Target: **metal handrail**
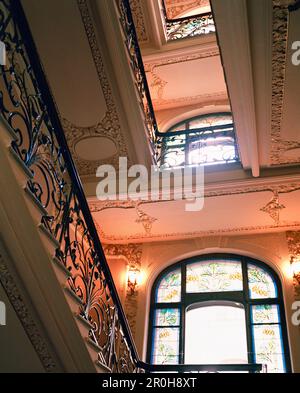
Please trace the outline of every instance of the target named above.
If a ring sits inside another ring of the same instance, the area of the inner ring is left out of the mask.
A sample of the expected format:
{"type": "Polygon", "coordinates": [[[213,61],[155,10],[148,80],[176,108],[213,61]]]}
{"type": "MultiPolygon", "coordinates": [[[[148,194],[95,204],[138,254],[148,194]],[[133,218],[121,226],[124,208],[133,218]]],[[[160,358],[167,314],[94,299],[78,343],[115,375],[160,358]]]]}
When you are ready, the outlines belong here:
{"type": "Polygon", "coordinates": [[[118,7],[121,15],[121,26],[123,29],[127,42],[128,53],[135,72],[139,74],[136,76],[137,82],[136,86],[139,94],[141,104],[143,108],[151,147],[153,152],[154,163],[157,163],[156,139],[156,135],[158,131],[158,127],[152,101],[150,91],[142,58],[141,50],[139,46],[137,34],[132,14],[129,0],[117,0],[118,7]],[[144,100],[146,100],[146,105],[144,104],[144,100]]]}

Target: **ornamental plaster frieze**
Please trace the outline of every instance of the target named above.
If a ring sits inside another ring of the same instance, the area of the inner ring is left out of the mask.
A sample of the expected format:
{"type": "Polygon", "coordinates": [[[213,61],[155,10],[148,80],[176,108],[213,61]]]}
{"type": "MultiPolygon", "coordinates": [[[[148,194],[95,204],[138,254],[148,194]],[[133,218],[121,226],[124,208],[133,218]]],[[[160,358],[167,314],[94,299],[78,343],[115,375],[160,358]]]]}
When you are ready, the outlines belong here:
{"type": "Polygon", "coordinates": [[[199,7],[205,7],[210,6],[210,4],[209,0],[190,0],[186,1],[178,0],[165,0],[167,11],[168,16],[170,19],[180,17],[181,14],[190,10],[192,10],[199,7]]]}
{"type": "Polygon", "coordinates": [[[288,19],[289,13],[288,6],[296,2],[293,0],[273,0],[273,32],[272,36],[273,40],[272,47],[272,109],[271,132],[271,149],[270,156],[272,165],[278,165],[295,163],[300,161],[300,157],[296,158],[289,158],[284,155],[287,151],[300,148],[300,143],[296,141],[284,140],[281,135],[282,126],[284,91],[285,76],[288,33],[288,19]]]}
{"type": "MultiPolygon", "coordinates": [[[[271,199],[266,205],[258,207],[258,210],[262,211],[271,217],[274,223],[269,225],[247,226],[232,228],[214,229],[206,231],[194,231],[181,233],[179,232],[173,232],[161,234],[157,234],[147,230],[129,235],[123,236],[117,236],[106,233],[97,224],[97,229],[100,237],[103,241],[108,243],[144,241],[154,241],[152,240],[162,241],[193,238],[204,236],[211,236],[233,234],[238,234],[278,230],[296,229],[300,227],[300,221],[287,222],[280,219],[280,210],[287,208],[279,200],[280,195],[300,190],[300,183],[295,183],[272,185],[266,185],[238,188],[228,190],[224,190],[205,192],[205,197],[212,197],[230,195],[235,195],[259,192],[264,192],[268,191],[274,193],[271,199]]],[[[142,211],[141,207],[145,204],[165,203],[169,201],[160,200],[156,201],[146,200],[148,201],[129,201],[90,201],[89,205],[92,213],[96,213],[109,209],[138,209],[142,211]]],[[[151,221],[154,218],[149,216],[151,221]]]]}
{"type": "Polygon", "coordinates": [[[283,221],[279,224],[264,225],[254,226],[246,226],[234,228],[214,229],[206,231],[193,231],[181,233],[182,232],[173,232],[161,234],[146,234],[142,232],[130,235],[122,236],[109,235],[99,228],[99,234],[102,240],[108,243],[112,243],[125,242],[123,243],[132,242],[167,241],[173,240],[192,239],[200,237],[216,236],[223,235],[241,235],[246,233],[269,232],[273,230],[280,230],[284,231],[288,229],[296,229],[300,228],[300,221],[288,222],[283,221]]]}
{"type": "Polygon", "coordinates": [[[148,34],[146,28],[145,17],[142,4],[142,0],[130,0],[130,6],[135,27],[139,43],[144,44],[149,42],[149,39],[148,34]]]}
{"type": "MultiPolygon", "coordinates": [[[[278,194],[283,194],[292,192],[300,190],[300,182],[294,182],[290,183],[268,185],[264,184],[262,185],[244,186],[220,189],[221,190],[213,190],[211,191],[206,189],[204,192],[204,197],[212,197],[243,194],[259,192],[264,192],[269,191],[278,194]]],[[[149,204],[162,203],[167,202],[163,200],[153,201],[149,198],[149,200],[109,200],[105,201],[91,200],[89,202],[89,206],[92,213],[100,212],[104,210],[117,208],[120,209],[127,209],[136,208],[145,204],[149,204]]]]}
{"type": "MultiPolygon", "coordinates": [[[[129,267],[134,269],[141,270],[142,249],[142,244],[128,243],[130,244],[104,244],[103,249],[107,258],[114,257],[124,257],[126,260],[129,267]]],[[[132,293],[127,289],[124,305],[125,311],[133,337],[135,338],[136,332],[136,325],[138,305],[138,290],[132,293]]]]}
{"type": "MultiPolygon", "coordinates": [[[[288,249],[290,257],[296,258],[298,260],[300,257],[300,232],[299,230],[297,231],[287,231],[286,233],[286,237],[288,249]]],[[[294,279],[294,288],[296,299],[300,300],[300,286],[298,281],[295,276],[294,279]]]]}
{"type": "Polygon", "coordinates": [[[286,234],[287,242],[288,246],[289,254],[294,257],[300,257],[300,231],[287,231],[286,234]]]}
{"type": "Polygon", "coordinates": [[[142,250],[142,246],[139,244],[133,243],[130,243],[126,244],[105,244],[103,245],[103,249],[107,258],[114,257],[124,257],[126,260],[128,265],[133,267],[140,268],[141,266],[142,250]]]}

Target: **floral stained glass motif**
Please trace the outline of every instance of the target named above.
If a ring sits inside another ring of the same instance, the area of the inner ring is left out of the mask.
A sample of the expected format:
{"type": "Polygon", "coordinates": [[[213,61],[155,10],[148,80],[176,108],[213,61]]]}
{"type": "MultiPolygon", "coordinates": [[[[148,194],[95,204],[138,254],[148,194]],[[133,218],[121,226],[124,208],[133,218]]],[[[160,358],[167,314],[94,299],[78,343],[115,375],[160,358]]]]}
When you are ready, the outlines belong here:
{"type": "Polygon", "coordinates": [[[242,291],[243,289],[242,267],[240,262],[230,261],[215,260],[213,261],[204,261],[193,263],[187,265],[186,280],[186,291],[189,293],[210,292],[231,291],[242,291]]]}
{"type": "Polygon", "coordinates": [[[250,298],[254,299],[267,298],[274,298],[277,296],[275,284],[270,274],[263,269],[257,266],[249,264],[248,267],[248,276],[249,284],[250,298]]]}
{"type": "Polygon", "coordinates": [[[155,320],[155,326],[179,326],[180,322],[180,314],[179,309],[174,309],[167,308],[165,309],[159,309],[155,311],[155,317],[154,322],[155,320]]]}
{"type": "Polygon", "coordinates": [[[265,323],[278,323],[279,321],[279,309],[278,305],[253,305],[255,306],[251,306],[251,313],[252,323],[256,324],[257,322],[258,324],[265,323]]]}
{"type": "Polygon", "coordinates": [[[255,362],[260,363],[267,366],[267,372],[270,373],[274,372],[279,373],[285,372],[284,356],[281,335],[281,329],[280,325],[275,324],[273,325],[264,324],[260,325],[254,325],[253,330],[255,350],[255,362]]]}
{"type": "Polygon", "coordinates": [[[179,328],[154,328],[154,345],[152,359],[152,364],[178,364],[179,358],[179,328]]]}
{"type": "Polygon", "coordinates": [[[158,286],[156,294],[156,302],[161,303],[179,302],[181,299],[181,271],[179,268],[168,273],[163,277],[158,286]]]}

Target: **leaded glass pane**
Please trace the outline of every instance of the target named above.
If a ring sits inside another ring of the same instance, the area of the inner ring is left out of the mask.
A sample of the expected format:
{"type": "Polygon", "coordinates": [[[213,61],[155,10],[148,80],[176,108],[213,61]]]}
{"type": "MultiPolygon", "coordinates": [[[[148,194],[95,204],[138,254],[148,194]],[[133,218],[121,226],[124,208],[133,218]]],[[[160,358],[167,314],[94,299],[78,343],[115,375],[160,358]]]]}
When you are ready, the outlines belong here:
{"type": "Polygon", "coordinates": [[[187,265],[186,282],[186,291],[189,293],[194,292],[209,292],[232,291],[242,291],[243,289],[242,267],[240,261],[220,260],[213,260],[211,261],[203,261],[192,263],[187,265]]]}
{"type": "Polygon", "coordinates": [[[252,299],[267,298],[273,298],[277,296],[276,286],[272,278],[268,272],[261,268],[257,266],[249,264],[248,267],[248,274],[249,286],[250,296],[252,299]]]}
{"type": "Polygon", "coordinates": [[[236,151],[234,143],[234,139],[231,137],[218,137],[214,136],[214,137],[203,139],[205,138],[200,137],[189,144],[189,164],[204,164],[202,163],[211,164],[216,162],[220,163],[224,163],[234,161],[236,157],[236,151]]]}
{"type": "Polygon", "coordinates": [[[179,328],[154,328],[154,340],[152,360],[152,364],[178,364],[179,358],[179,328]]]}
{"type": "Polygon", "coordinates": [[[251,312],[252,322],[255,323],[275,323],[279,322],[279,309],[278,305],[254,305],[256,306],[251,306],[251,312]]]}
{"type": "Polygon", "coordinates": [[[166,274],[161,280],[156,293],[156,302],[162,303],[163,302],[167,303],[172,302],[179,302],[181,299],[181,269],[176,269],[166,274]]]}
{"type": "Polygon", "coordinates": [[[175,326],[180,324],[180,314],[179,309],[173,309],[167,308],[169,309],[160,309],[155,311],[155,326],[175,326]]]}
{"type": "Polygon", "coordinates": [[[255,363],[261,363],[267,365],[267,373],[277,372],[275,373],[285,372],[284,358],[284,354],[281,335],[281,329],[280,325],[253,325],[253,332],[255,348],[255,363]]]}

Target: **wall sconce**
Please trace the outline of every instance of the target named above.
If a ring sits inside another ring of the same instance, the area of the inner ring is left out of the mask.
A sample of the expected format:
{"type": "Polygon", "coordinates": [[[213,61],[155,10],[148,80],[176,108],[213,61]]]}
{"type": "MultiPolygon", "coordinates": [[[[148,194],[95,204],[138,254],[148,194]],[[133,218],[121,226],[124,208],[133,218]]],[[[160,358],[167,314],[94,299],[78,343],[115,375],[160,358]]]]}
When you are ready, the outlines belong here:
{"type": "Polygon", "coordinates": [[[300,256],[298,257],[292,256],[290,260],[291,265],[291,269],[292,269],[294,279],[297,281],[298,285],[300,285],[300,256]]]}
{"type": "Polygon", "coordinates": [[[140,274],[140,270],[133,266],[130,266],[128,272],[128,277],[127,284],[128,288],[130,291],[130,295],[132,295],[135,293],[136,293],[139,282],[140,274]]]}

